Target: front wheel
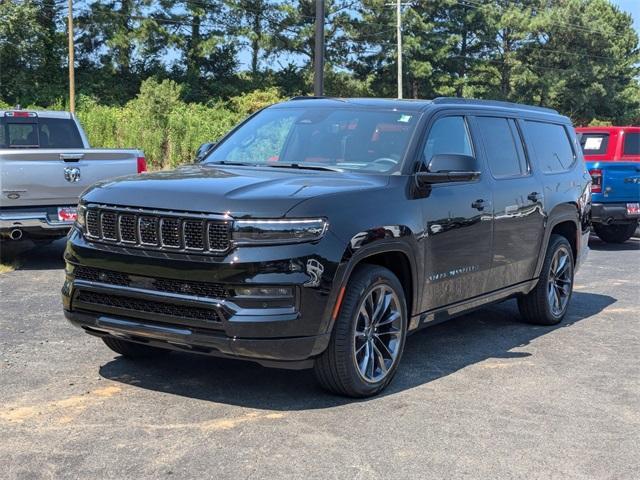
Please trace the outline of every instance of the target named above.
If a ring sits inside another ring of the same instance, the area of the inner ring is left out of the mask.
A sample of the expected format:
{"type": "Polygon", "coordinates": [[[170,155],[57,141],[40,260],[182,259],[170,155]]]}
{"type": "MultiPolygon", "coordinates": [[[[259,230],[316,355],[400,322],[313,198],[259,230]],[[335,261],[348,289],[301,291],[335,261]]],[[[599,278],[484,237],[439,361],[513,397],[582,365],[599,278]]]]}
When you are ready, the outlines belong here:
{"type": "Polygon", "coordinates": [[[356,269],[346,288],[339,314],[335,322],[329,346],[315,362],[314,370],[319,383],[326,389],[337,394],[353,397],[367,397],[377,394],[387,386],[395,374],[403,352],[407,328],[407,305],[402,285],[394,274],[388,269],[372,265],[362,265],[356,269]]]}
{"type": "Polygon", "coordinates": [[[600,224],[595,224],[594,227],[595,232],[600,239],[608,243],[623,243],[630,239],[633,235],[638,226],[638,222],[636,221],[631,223],[606,225],[600,224]]]}
{"type": "Polygon", "coordinates": [[[572,250],[567,238],[553,233],[550,239],[542,269],[536,287],[526,295],[518,298],[518,305],[520,313],[524,320],[530,323],[541,325],[554,325],[560,322],[566,313],[572,293],[574,274],[574,263],[572,250]]]}

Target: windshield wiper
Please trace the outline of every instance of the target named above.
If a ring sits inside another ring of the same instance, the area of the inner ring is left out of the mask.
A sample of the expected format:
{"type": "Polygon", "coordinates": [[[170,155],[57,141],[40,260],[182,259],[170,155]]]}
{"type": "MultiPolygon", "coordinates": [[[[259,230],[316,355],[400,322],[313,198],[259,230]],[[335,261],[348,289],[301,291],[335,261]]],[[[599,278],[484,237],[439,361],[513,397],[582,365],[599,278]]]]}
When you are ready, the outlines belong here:
{"type": "Polygon", "coordinates": [[[211,165],[218,165],[237,166],[257,166],[253,163],[245,162],[238,162],[221,160],[221,161],[210,162],[206,162],[206,164],[211,165]]]}
{"type": "Polygon", "coordinates": [[[291,163],[273,163],[271,164],[266,164],[265,166],[276,168],[291,168],[298,169],[317,170],[322,171],[343,172],[344,170],[336,167],[332,167],[320,165],[307,164],[291,163]]]}

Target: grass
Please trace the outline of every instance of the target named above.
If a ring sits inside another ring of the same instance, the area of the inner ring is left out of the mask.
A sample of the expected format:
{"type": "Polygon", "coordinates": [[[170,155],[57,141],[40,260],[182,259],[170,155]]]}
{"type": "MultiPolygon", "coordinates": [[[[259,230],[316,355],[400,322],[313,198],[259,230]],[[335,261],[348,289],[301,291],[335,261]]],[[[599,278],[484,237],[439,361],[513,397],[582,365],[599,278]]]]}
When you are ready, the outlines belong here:
{"type": "Polygon", "coordinates": [[[9,263],[0,263],[0,275],[3,274],[9,273],[19,268],[19,265],[17,261],[13,261],[9,263]]]}

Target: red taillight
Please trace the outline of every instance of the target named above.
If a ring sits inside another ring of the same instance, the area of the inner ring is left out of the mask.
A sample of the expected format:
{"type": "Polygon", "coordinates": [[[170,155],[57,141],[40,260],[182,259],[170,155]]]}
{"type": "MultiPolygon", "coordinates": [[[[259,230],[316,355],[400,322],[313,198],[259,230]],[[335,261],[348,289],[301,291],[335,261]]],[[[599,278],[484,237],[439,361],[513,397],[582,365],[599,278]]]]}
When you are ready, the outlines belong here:
{"type": "Polygon", "coordinates": [[[32,118],[37,116],[35,112],[19,111],[9,111],[4,113],[6,117],[19,118],[31,117],[32,118]]]}
{"type": "Polygon", "coordinates": [[[602,169],[590,169],[589,172],[592,178],[591,193],[602,193],[602,169]]]}
{"type": "Polygon", "coordinates": [[[147,166],[145,157],[141,156],[142,157],[137,157],[137,171],[138,173],[142,173],[147,171],[147,166]]]}

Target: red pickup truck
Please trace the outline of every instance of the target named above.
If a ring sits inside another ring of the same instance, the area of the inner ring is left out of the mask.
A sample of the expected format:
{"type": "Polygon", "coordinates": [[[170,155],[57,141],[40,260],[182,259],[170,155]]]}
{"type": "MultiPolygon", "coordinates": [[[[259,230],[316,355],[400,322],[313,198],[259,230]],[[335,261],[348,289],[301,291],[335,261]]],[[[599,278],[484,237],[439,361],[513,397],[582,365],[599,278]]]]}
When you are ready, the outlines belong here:
{"type": "Polygon", "coordinates": [[[640,215],[640,127],[635,126],[617,127],[581,127],[576,129],[584,155],[586,165],[592,177],[592,222],[595,233],[605,242],[620,243],[629,239],[635,233],[640,215]]]}

